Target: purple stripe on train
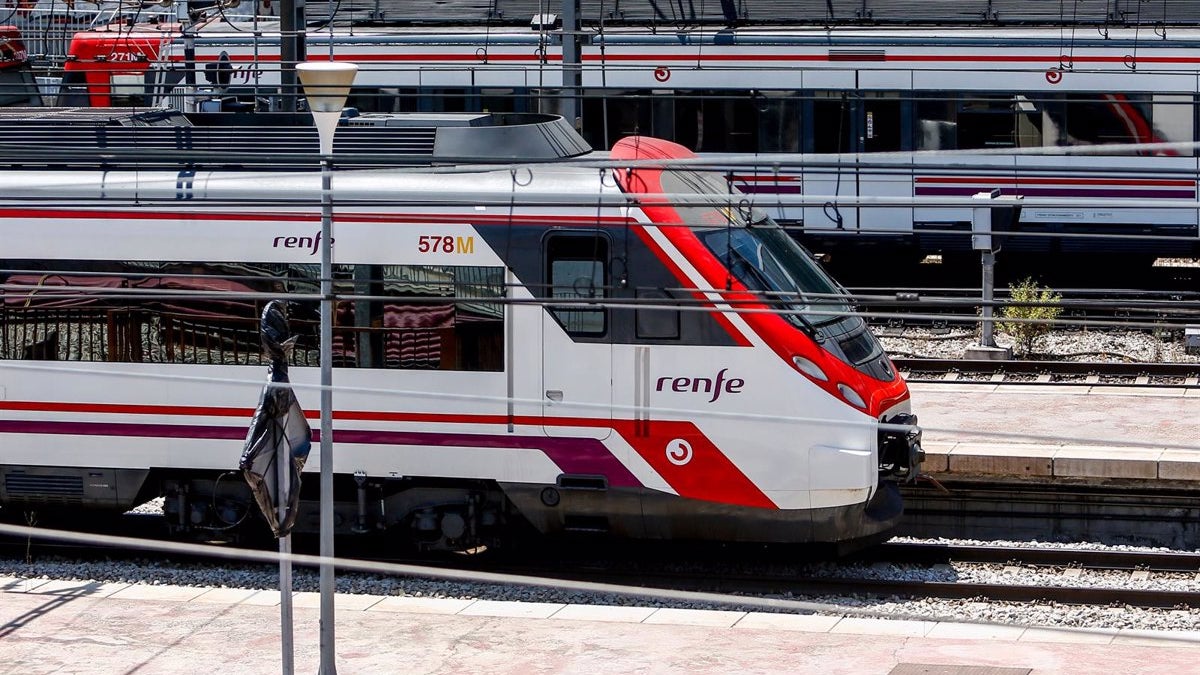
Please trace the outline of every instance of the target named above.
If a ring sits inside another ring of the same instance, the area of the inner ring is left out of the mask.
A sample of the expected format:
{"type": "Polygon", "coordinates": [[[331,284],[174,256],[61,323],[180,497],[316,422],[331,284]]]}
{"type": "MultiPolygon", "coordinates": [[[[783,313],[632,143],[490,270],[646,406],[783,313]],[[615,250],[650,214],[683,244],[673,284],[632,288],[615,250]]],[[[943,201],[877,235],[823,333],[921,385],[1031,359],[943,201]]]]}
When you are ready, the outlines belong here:
{"type": "MultiPolygon", "coordinates": [[[[1002,194],[1006,196],[1019,195],[1023,196],[1079,198],[1094,197],[1124,199],[1148,198],[1157,199],[1194,199],[1196,195],[1195,188],[1171,189],[1167,188],[1159,189],[1131,188],[1123,189],[1089,188],[1023,187],[1018,189],[1012,188],[1002,188],[1002,194]]],[[[924,187],[918,186],[915,190],[915,196],[971,196],[985,190],[981,187],[924,187]]]]}
{"type": "MultiPolygon", "coordinates": [[[[342,430],[334,432],[337,443],[394,445],[401,446],[444,446],[507,449],[532,449],[541,451],[566,474],[604,475],[611,487],[641,487],[641,483],[612,453],[600,440],[588,438],[554,438],[538,436],[455,434],[446,433],[359,430],[342,430]]],[[[181,438],[245,441],[246,429],[235,427],[200,425],[140,424],[97,422],[53,422],[29,420],[0,421],[0,433],[9,433],[128,437],[181,438]]],[[[319,432],[314,430],[314,443],[319,441],[319,432]]]]}
{"type": "Polygon", "coordinates": [[[745,194],[803,194],[803,190],[802,186],[796,185],[776,185],[768,183],[750,184],[744,184],[738,183],[738,189],[745,194]]]}

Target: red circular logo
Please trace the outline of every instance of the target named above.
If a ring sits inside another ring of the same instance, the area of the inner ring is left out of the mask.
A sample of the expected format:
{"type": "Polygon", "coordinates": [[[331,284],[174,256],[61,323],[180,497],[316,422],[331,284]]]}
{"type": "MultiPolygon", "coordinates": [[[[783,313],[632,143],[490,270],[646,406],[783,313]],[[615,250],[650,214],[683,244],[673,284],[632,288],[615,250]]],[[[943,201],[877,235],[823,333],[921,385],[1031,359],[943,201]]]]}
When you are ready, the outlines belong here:
{"type": "Polygon", "coordinates": [[[1046,72],[1045,77],[1046,81],[1051,84],[1057,84],[1061,82],[1063,78],[1063,71],[1058,68],[1052,68],[1046,72]]]}
{"type": "Polygon", "coordinates": [[[664,82],[668,80],[671,76],[669,68],[665,67],[657,67],[654,71],[654,76],[656,80],[660,82],[664,82]]]}

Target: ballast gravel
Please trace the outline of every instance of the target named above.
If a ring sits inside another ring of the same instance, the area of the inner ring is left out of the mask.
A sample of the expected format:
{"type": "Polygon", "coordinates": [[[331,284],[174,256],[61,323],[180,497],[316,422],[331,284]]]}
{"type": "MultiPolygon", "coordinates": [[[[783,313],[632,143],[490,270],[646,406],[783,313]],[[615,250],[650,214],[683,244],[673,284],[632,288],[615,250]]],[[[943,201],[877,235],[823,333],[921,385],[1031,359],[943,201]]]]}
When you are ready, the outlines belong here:
{"type": "MultiPolygon", "coordinates": [[[[1052,331],[1035,342],[1033,357],[1050,360],[1117,362],[1200,363],[1200,354],[1187,354],[1181,336],[1173,334],[1156,336],[1150,332],[1127,330],[1064,330],[1052,331]]],[[[945,359],[957,359],[963,356],[967,348],[978,345],[980,340],[977,331],[958,328],[940,329],[908,327],[898,330],[875,326],[874,329],[886,351],[893,357],[911,357],[945,359]]],[[[1013,337],[999,331],[994,338],[999,347],[1014,347],[1013,337]]],[[[1017,358],[1027,358],[1018,353],[1017,358]]]]}

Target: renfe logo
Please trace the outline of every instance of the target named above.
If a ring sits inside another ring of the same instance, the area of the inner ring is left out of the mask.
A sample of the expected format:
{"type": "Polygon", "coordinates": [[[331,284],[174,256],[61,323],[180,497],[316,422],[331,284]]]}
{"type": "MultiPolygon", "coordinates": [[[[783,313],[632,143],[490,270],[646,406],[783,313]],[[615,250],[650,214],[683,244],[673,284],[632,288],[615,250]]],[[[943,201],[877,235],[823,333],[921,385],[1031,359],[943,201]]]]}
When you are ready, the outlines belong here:
{"type": "Polygon", "coordinates": [[[715,402],[723,392],[734,394],[739,394],[746,381],[740,378],[725,379],[725,375],[728,369],[720,369],[715,379],[703,377],[697,378],[664,376],[657,379],[656,391],[664,391],[670,381],[670,391],[682,393],[702,391],[706,393],[712,393],[712,397],[708,402],[715,402]]]}
{"type": "MultiPolygon", "coordinates": [[[[304,236],[278,236],[273,239],[273,248],[302,249],[306,249],[310,250],[309,255],[315,255],[320,248],[320,244],[322,235],[319,231],[314,237],[304,236]]],[[[331,246],[335,240],[331,238],[331,246]]]]}

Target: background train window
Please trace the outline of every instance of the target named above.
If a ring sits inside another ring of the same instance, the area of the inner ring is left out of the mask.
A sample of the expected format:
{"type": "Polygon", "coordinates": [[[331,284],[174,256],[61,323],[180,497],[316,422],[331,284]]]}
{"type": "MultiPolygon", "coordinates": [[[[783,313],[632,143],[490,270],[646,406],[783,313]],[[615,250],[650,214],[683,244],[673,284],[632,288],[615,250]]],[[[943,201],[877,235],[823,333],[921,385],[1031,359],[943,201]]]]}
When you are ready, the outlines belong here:
{"type": "MultiPolygon", "coordinates": [[[[1193,103],[1190,95],[1162,95],[1111,93],[1073,94],[1066,94],[1060,109],[1053,119],[1057,126],[1055,141],[1060,145],[1142,144],[1176,142],[1190,142],[1193,137],[1193,103]]],[[[1172,149],[1123,151],[1122,154],[1191,155],[1191,150],[1172,149]]]]}
{"type": "Polygon", "coordinates": [[[586,93],[583,100],[582,113],[584,124],[582,134],[593,147],[608,149],[618,140],[624,137],[636,134],[649,134],[651,129],[651,96],[648,90],[617,91],[613,90],[594,90],[586,93]]]}
{"type": "Polygon", "coordinates": [[[852,132],[851,121],[851,103],[846,92],[813,92],[811,123],[812,153],[841,153],[850,151],[851,146],[848,140],[852,132]]]}
{"type": "Polygon", "coordinates": [[[751,92],[752,101],[756,109],[758,136],[757,152],[778,152],[797,153],[802,151],[801,116],[801,103],[798,92],[794,91],[769,91],[751,92]]]}
{"type": "MultiPolygon", "coordinates": [[[[1152,119],[1154,131],[1164,142],[1175,143],[1192,143],[1195,139],[1195,102],[1192,94],[1152,94],[1152,119]]],[[[1195,152],[1190,148],[1156,152],[1155,154],[1183,155],[1190,156],[1195,152]]]]}
{"type": "MultiPolygon", "coordinates": [[[[601,299],[606,297],[608,247],[608,240],[599,234],[591,235],[557,235],[550,238],[547,244],[547,261],[546,265],[549,297],[573,299],[601,299]]],[[[569,335],[592,336],[603,335],[606,331],[606,310],[599,308],[593,309],[576,304],[570,306],[550,307],[550,312],[569,335]]]]}
{"type": "Polygon", "coordinates": [[[675,141],[697,152],[756,152],[760,133],[758,105],[760,101],[748,91],[711,90],[688,92],[693,95],[678,97],[675,102],[674,126],[675,130],[675,141]]]}
{"type": "Polygon", "coordinates": [[[958,147],[957,135],[956,102],[945,93],[919,94],[914,106],[915,110],[914,118],[915,122],[914,135],[916,150],[950,150],[958,147]]]}
{"type": "Polygon", "coordinates": [[[418,90],[414,88],[404,88],[394,87],[372,88],[352,88],[346,106],[358,109],[362,112],[416,112],[418,107],[418,90]]]}
{"type": "Polygon", "coordinates": [[[518,95],[517,90],[510,88],[481,88],[479,92],[479,110],[483,112],[495,113],[512,112],[524,112],[526,108],[524,97],[518,95]]]}
{"type": "Polygon", "coordinates": [[[433,88],[425,90],[425,94],[421,98],[421,107],[423,111],[432,112],[446,112],[450,113],[473,112],[471,97],[468,90],[464,88],[433,88]]]}
{"type": "Polygon", "coordinates": [[[1043,145],[1042,132],[1043,123],[1041,110],[1036,102],[1021,94],[1006,94],[1002,95],[974,95],[961,101],[958,106],[956,123],[957,145],[958,149],[974,149],[1016,147],[1035,147],[1043,145]]]}

